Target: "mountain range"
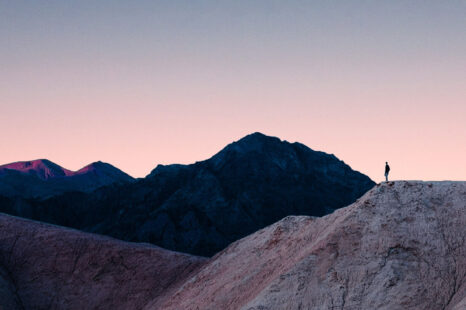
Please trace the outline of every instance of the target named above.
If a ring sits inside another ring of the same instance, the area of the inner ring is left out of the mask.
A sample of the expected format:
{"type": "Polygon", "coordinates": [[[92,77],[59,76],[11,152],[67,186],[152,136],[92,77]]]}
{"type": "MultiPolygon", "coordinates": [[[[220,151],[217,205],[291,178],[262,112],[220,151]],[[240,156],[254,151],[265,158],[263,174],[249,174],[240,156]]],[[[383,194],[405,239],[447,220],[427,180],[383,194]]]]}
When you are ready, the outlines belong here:
{"type": "Polygon", "coordinates": [[[135,181],[132,177],[112,165],[98,161],[90,164],[77,171],[71,171],[60,166],[46,159],[39,159],[37,160],[16,162],[0,166],[0,195],[11,197],[36,198],[45,198],[67,192],[77,191],[84,192],[90,192],[100,187],[116,183],[125,183],[135,181]]]}
{"type": "MultiPolygon", "coordinates": [[[[90,192],[69,192],[44,199],[13,199],[6,197],[0,198],[0,211],[20,216],[106,235],[129,241],[153,243],[168,249],[204,256],[212,256],[231,243],[289,215],[301,215],[322,216],[350,204],[375,185],[368,177],[354,170],[333,155],[313,150],[300,143],[292,143],[258,133],[253,133],[229,145],[209,159],[189,165],[158,165],[146,178],[124,183],[113,183],[90,192]]],[[[51,179],[62,180],[73,176],[59,176],[51,179]]],[[[40,171],[39,175],[49,175],[40,171]]]]}

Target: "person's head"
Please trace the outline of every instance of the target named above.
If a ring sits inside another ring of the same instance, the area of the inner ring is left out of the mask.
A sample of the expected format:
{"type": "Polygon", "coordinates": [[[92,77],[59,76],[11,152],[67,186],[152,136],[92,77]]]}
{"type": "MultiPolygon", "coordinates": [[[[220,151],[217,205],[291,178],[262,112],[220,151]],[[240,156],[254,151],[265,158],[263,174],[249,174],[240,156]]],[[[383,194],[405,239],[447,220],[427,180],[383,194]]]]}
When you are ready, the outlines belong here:
{"type": "Polygon", "coordinates": [[[386,165],[388,165],[388,162],[386,162],[386,165]]]}

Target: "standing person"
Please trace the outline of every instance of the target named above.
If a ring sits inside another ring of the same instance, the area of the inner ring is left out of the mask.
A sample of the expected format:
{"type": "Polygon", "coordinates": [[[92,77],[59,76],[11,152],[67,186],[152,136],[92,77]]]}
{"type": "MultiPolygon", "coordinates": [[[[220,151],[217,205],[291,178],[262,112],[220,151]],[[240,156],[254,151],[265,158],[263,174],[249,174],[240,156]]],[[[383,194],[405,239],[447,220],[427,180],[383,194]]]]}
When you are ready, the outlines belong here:
{"type": "Polygon", "coordinates": [[[386,182],[388,182],[388,177],[390,169],[390,165],[389,167],[388,162],[386,162],[385,169],[385,174],[386,182]]]}

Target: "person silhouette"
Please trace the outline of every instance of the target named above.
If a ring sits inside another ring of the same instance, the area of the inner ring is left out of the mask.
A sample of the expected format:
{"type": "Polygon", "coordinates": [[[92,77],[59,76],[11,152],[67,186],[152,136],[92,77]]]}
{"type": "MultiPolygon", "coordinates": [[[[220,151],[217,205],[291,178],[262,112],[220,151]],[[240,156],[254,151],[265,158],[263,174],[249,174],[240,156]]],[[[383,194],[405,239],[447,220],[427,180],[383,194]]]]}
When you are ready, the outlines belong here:
{"type": "Polygon", "coordinates": [[[388,177],[390,169],[390,165],[389,167],[388,162],[386,162],[385,169],[385,174],[386,182],[388,182],[388,177]]]}

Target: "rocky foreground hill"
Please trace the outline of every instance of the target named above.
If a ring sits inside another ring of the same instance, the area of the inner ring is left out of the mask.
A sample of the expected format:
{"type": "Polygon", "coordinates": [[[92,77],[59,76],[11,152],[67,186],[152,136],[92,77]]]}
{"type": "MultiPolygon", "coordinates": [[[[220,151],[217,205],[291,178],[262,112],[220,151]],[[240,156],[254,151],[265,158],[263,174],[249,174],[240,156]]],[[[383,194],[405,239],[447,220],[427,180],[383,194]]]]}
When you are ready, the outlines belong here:
{"type": "Polygon", "coordinates": [[[189,165],[158,166],[145,178],[132,183],[107,186],[91,193],[72,192],[42,200],[15,200],[0,197],[0,211],[10,214],[115,237],[126,241],[147,242],[169,249],[204,256],[212,256],[232,242],[250,234],[289,215],[303,215],[322,216],[353,202],[376,184],[370,178],[354,170],[333,155],[313,150],[300,143],[292,143],[258,133],[254,133],[230,144],[209,159],[189,165]]]}
{"type": "Polygon", "coordinates": [[[170,251],[146,244],[129,243],[97,235],[85,233],[70,229],[32,221],[0,214],[0,309],[10,310],[39,309],[141,309],[148,303],[161,297],[183,282],[207,260],[207,259],[170,251]]]}
{"type": "Polygon", "coordinates": [[[148,245],[127,243],[63,228],[42,224],[5,215],[0,217],[0,305],[10,310],[15,303],[18,309],[228,309],[262,310],[269,309],[357,310],[387,309],[465,310],[466,304],[466,182],[407,182],[401,181],[379,184],[353,204],[324,217],[290,216],[232,244],[226,249],[209,259],[175,253],[148,245]]]}

